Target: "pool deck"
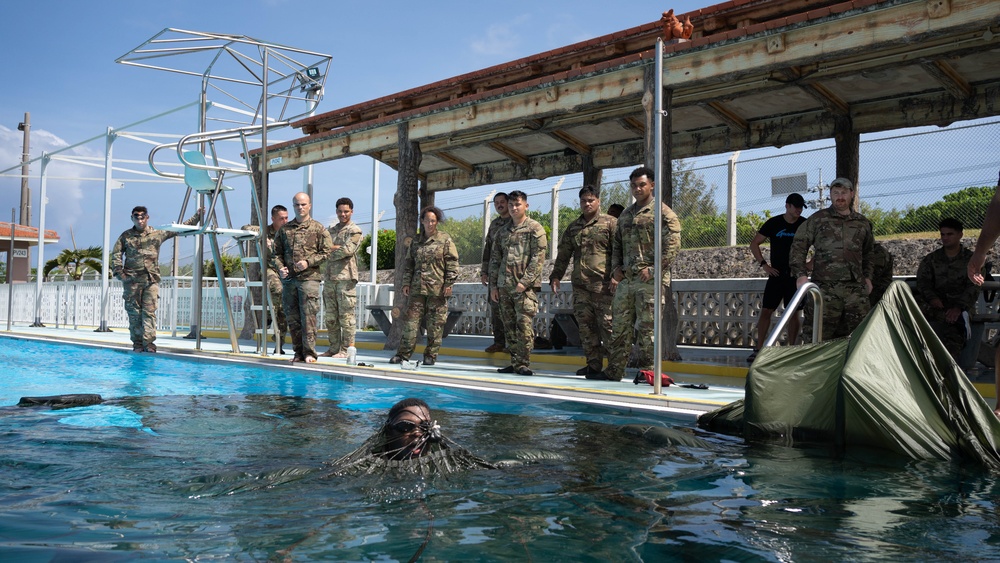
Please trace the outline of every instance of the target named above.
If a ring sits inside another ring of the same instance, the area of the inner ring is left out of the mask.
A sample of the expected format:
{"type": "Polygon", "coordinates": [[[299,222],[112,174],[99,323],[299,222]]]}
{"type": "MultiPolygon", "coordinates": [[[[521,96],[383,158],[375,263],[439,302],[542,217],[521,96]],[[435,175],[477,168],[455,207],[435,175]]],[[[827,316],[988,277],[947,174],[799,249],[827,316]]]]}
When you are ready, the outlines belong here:
{"type": "MultiPolygon", "coordinates": [[[[507,401],[529,400],[543,398],[598,405],[628,412],[643,412],[686,421],[744,397],[748,349],[680,346],[682,362],[663,362],[663,372],[670,375],[677,384],[667,387],[657,396],[648,384],[635,385],[632,381],[636,370],[630,369],[622,382],[588,380],[574,373],[585,364],[580,347],[567,347],[561,350],[536,350],[532,352],[532,376],[497,373],[497,369],[509,365],[509,354],[483,352],[493,339],[485,336],[451,335],[445,338],[435,366],[410,369],[387,363],[395,351],[383,349],[386,338],[380,331],[359,331],[356,336],[357,361],[368,366],[347,365],[345,359],[321,358],[316,364],[291,363],[291,344],[285,344],[286,355],[260,355],[254,340],[239,340],[240,353],[234,353],[228,337],[224,332],[204,330],[199,349],[195,339],[184,338],[185,331],[175,336],[165,332],[159,333],[156,341],[159,353],[183,355],[312,371],[324,376],[350,379],[356,377],[397,385],[401,383],[460,389],[507,401]],[[684,385],[708,385],[707,389],[684,387],[684,385]]],[[[2,336],[110,347],[131,351],[132,346],[126,329],[118,328],[110,332],[96,332],[93,327],[66,328],[36,327],[15,324],[10,331],[0,331],[2,336]]],[[[995,396],[992,369],[971,378],[977,389],[993,405],[995,396]]],[[[321,331],[317,348],[321,351],[326,349],[325,333],[321,331]]],[[[412,359],[421,359],[423,347],[420,339],[412,359]]]]}
{"type": "MultiPolygon", "coordinates": [[[[668,374],[679,384],[665,387],[662,394],[654,395],[649,384],[633,385],[634,369],[620,382],[588,380],[574,373],[585,364],[581,348],[567,347],[561,350],[535,350],[532,354],[532,376],[497,373],[497,369],[509,365],[509,355],[500,353],[492,354],[483,351],[493,340],[488,336],[451,335],[446,338],[435,365],[411,370],[387,363],[394,351],[384,350],[385,336],[379,331],[363,331],[356,333],[357,361],[371,366],[348,366],[344,359],[322,358],[315,364],[291,363],[291,345],[285,344],[287,355],[259,355],[255,341],[239,340],[241,354],[234,353],[227,335],[205,330],[199,350],[194,340],[161,332],[156,341],[159,353],[187,355],[312,371],[328,376],[366,379],[463,389],[509,401],[539,397],[605,406],[629,412],[653,413],[674,419],[689,420],[743,397],[748,350],[681,346],[682,362],[664,362],[664,373],[668,374]],[[708,389],[687,388],[684,384],[706,384],[708,389]]],[[[3,336],[111,347],[132,350],[127,329],[115,329],[111,332],[95,332],[93,327],[62,328],[16,325],[3,336]]],[[[412,359],[421,359],[422,346],[420,341],[412,359]]],[[[326,345],[317,345],[321,352],[326,345]]]]}

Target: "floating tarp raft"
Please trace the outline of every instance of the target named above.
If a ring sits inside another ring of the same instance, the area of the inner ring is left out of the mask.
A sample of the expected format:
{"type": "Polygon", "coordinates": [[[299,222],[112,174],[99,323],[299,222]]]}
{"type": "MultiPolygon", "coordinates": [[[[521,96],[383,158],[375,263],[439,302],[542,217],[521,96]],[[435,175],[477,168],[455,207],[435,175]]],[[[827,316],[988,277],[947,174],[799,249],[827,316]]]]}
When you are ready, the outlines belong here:
{"type": "Polygon", "coordinates": [[[876,307],[849,338],[795,347],[770,347],[762,349],[748,372],[745,404],[742,400],[702,416],[698,424],[711,430],[740,434],[751,440],[776,438],[792,443],[796,441],[833,442],[848,450],[856,445],[890,450],[917,459],[973,459],[1000,470],[1000,422],[933,332],[904,282],[894,282],[876,307]]]}

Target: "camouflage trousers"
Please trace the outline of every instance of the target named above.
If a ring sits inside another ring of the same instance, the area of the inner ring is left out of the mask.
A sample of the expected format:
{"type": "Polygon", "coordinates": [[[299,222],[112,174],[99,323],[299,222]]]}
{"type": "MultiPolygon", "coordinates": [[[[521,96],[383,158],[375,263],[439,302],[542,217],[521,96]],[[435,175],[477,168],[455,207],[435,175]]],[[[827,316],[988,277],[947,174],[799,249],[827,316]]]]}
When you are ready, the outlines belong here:
{"type": "Polygon", "coordinates": [[[501,347],[501,349],[506,348],[506,336],[503,321],[500,312],[500,307],[498,303],[489,302],[491,325],[494,338],[494,344],[501,347]]]}
{"type": "Polygon", "coordinates": [[[594,292],[579,288],[573,287],[573,309],[578,325],[581,342],[588,365],[593,371],[603,371],[603,359],[608,353],[606,347],[611,341],[613,321],[612,316],[612,295],[594,292]]]}
{"type": "Polygon", "coordinates": [[[354,345],[356,329],[356,282],[352,280],[334,280],[325,282],[323,293],[325,312],[325,323],[328,333],[330,348],[334,353],[345,352],[347,347],[354,345]]]}
{"type": "Polygon", "coordinates": [[[129,321],[130,338],[134,345],[146,346],[156,340],[156,314],[158,303],[158,283],[145,280],[137,281],[125,280],[123,284],[123,297],[126,311],[129,321]]]}
{"type": "Polygon", "coordinates": [[[511,357],[511,364],[515,370],[523,367],[527,368],[530,364],[530,354],[533,348],[534,340],[533,320],[538,311],[538,300],[533,288],[519,294],[513,286],[508,288],[499,288],[499,307],[505,334],[505,341],[511,357]]]}
{"type": "Polygon", "coordinates": [[[425,357],[436,358],[440,348],[444,327],[448,314],[447,298],[442,296],[420,295],[411,294],[408,299],[408,303],[401,335],[401,339],[397,354],[407,361],[413,353],[422,320],[426,319],[426,332],[427,342],[424,353],[425,357]]]}
{"type": "Polygon", "coordinates": [[[282,338],[284,334],[288,334],[288,328],[282,303],[282,282],[277,273],[269,269],[267,272],[267,283],[273,310],[273,318],[271,322],[276,324],[278,331],[278,339],[282,338]]]}
{"type": "Polygon", "coordinates": [[[966,329],[965,322],[961,316],[956,323],[949,323],[946,319],[946,309],[935,309],[929,306],[922,306],[921,308],[926,318],[937,336],[956,362],[960,354],[966,343],[966,329]]]}
{"type": "MultiPolygon", "coordinates": [[[[816,282],[822,292],[823,301],[822,336],[824,341],[847,336],[858,326],[868,313],[871,307],[863,281],[837,281],[835,282],[816,282]]],[[[804,309],[803,328],[803,341],[813,342],[813,335],[814,304],[812,299],[807,299],[804,309]]]]}
{"type": "Polygon", "coordinates": [[[309,280],[283,279],[282,302],[289,331],[291,335],[295,358],[318,357],[316,350],[317,318],[320,307],[320,282],[316,280],[309,280]]]}
{"type": "Polygon", "coordinates": [[[624,377],[626,365],[630,355],[634,334],[639,347],[640,369],[653,369],[654,352],[654,310],[655,286],[652,280],[643,283],[636,277],[626,277],[618,285],[612,300],[612,308],[613,316],[611,341],[608,347],[609,353],[609,362],[605,373],[611,380],[620,380],[624,377]]]}

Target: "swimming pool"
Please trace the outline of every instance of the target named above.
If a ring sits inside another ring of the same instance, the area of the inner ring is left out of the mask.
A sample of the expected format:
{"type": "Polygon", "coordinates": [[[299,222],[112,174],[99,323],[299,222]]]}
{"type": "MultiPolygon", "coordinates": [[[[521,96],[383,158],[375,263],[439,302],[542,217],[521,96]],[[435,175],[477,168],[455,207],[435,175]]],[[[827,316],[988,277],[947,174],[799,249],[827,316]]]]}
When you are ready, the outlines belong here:
{"type": "Polygon", "coordinates": [[[996,475],[950,463],[905,460],[881,455],[834,461],[820,452],[771,446],[747,447],[738,441],[681,428],[704,441],[703,447],[663,446],[620,432],[620,425],[645,421],[633,415],[561,402],[496,399],[450,390],[433,390],[258,366],[0,338],[0,360],[5,377],[0,399],[0,559],[13,561],[92,560],[407,560],[418,554],[426,560],[546,561],[695,560],[994,560],[1000,543],[999,484],[996,475]],[[478,470],[437,479],[337,477],[324,470],[325,463],[354,449],[376,430],[389,406],[407,395],[424,397],[449,436],[488,460],[514,459],[523,451],[546,454],[536,463],[499,470],[478,470]],[[12,406],[21,396],[100,392],[109,401],[101,406],[57,411],[12,406]]]}

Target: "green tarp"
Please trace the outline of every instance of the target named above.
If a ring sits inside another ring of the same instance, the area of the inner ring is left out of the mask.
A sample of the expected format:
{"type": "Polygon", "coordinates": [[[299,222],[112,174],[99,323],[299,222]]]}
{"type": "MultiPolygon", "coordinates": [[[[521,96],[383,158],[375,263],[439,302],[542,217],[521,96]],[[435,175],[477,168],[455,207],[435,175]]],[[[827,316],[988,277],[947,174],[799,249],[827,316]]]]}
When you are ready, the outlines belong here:
{"type": "Polygon", "coordinates": [[[878,304],[850,337],[816,344],[788,347],[770,347],[762,349],[748,372],[745,404],[736,403],[702,416],[698,424],[711,429],[738,428],[747,439],[776,439],[791,443],[798,441],[830,442],[849,450],[853,445],[886,449],[917,459],[973,459],[1000,470],[1000,421],[944,348],[918,308],[906,284],[895,281],[878,304]]]}

